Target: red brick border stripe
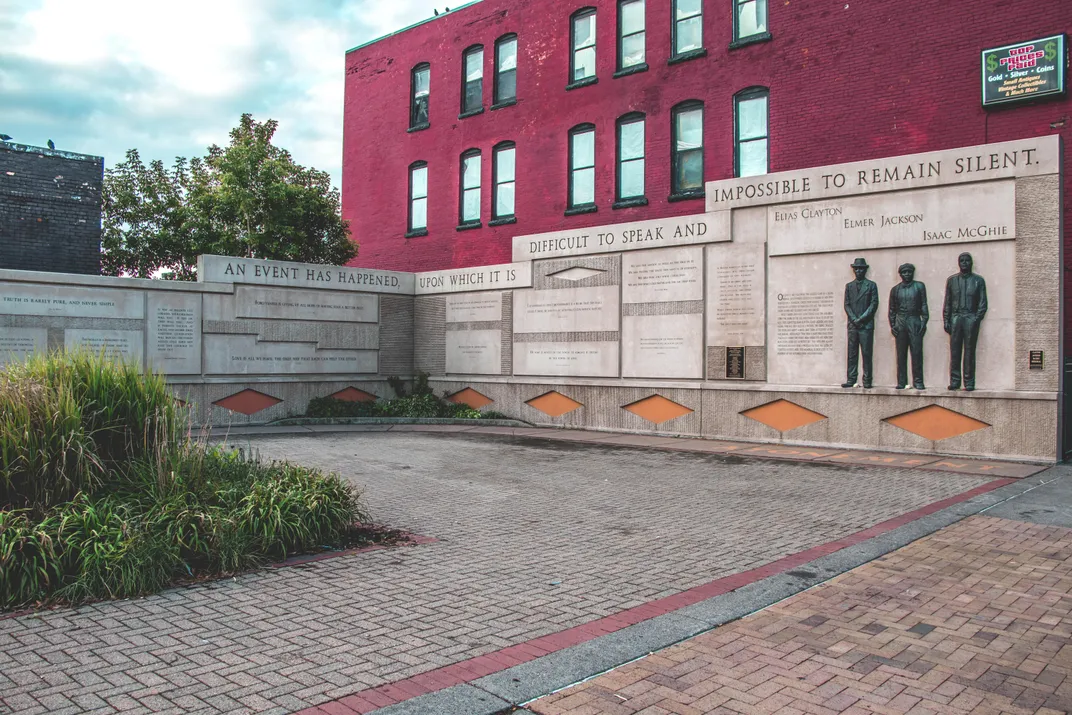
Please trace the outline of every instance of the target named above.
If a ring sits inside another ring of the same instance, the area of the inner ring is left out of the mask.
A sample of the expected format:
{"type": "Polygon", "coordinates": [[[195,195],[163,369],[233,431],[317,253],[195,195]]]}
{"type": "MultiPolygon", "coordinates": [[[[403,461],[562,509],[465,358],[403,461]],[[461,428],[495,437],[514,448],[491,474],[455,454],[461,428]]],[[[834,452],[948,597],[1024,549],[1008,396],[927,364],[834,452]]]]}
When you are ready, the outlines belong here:
{"type": "Polygon", "coordinates": [[[339,700],[302,710],[296,715],[364,715],[380,708],[478,679],[645,621],[738,589],[883,534],[916,520],[972,498],[1018,481],[1014,479],[998,479],[973,489],[904,514],[838,540],[807,549],[754,569],[729,576],[600,619],[404,679],[365,690],[339,700]]]}

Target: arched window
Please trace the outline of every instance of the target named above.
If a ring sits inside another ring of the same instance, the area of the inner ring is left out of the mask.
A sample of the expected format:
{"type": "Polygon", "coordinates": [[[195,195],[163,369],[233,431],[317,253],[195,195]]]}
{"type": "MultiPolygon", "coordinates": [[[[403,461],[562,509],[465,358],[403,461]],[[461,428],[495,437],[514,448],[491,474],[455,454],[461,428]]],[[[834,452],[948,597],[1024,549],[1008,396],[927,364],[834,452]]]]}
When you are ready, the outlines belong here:
{"type": "Polygon", "coordinates": [[[480,225],[481,208],[481,152],[477,149],[470,149],[462,154],[460,163],[459,214],[459,228],[475,227],[480,225]]]}
{"type": "Polygon", "coordinates": [[[703,52],[703,0],[672,0],[673,10],[672,39],[672,58],[686,58],[703,52]]]}
{"type": "Polygon", "coordinates": [[[677,105],[672,109],[672,157],[671,200],[703,197],[704,185],[703,103],[695,100],[691,100],[677,105]]]}
{"type": "Polygon", "coordinates": [[[768,35],[768,24],[767,17],[768,5],[767,0],[734,0],[735,5],[734,20],[734,42],[746,41],[750,39],[762,39],[768,35]]]}
{"type": "Polygon", "coordinates": [[[764,87],[752,87],[739,92],[734,98],[735,140],[734,152],[735,162],[735,176],[742,177],[766,174],[769,170],[769,132],[768,128],[769,106],[769,90],[764,87]]]}
{"type": "Polygon", "coordinates": [[[516,144],[511,141],[505,141],[496,145],[493,149],[493,193],[492,224],[499,223],[508,223],[515,219],[516,152],[516,144]]]}
{"type": "Polygon", "coordinates": [[[618,73],[629,70],[638,71],[647,67],[646,62],[646,35],[645,0],[619,0],[618,9],[618,73]]]}
{"type": "Polygon", "coordinates": [[[477,113],[483,110],[482,97],[483,65],[483,46],[478,45],[468,48],[463,54],[463,67],[462,102],[461,111],[462,117],[477,113]]]}
{"type": "Polygon", "coordinates": [[[569,147],[568,208],[570,212],[581,213],[595,209],[595,126],[591,124],[580,124],[569,131],[569,147]]]}
{"type": "Polygon", "coordinates": [[[518,42],[516,33],[501,37],[497,40],[495,46],[495,61],[494,92],[493,101],[495,106],[501,106],[516,101],[517,93],[517,76],[518,42]]]}
{"type": "Polygon", "coordinates": [[[411,72],[411,94],[410,129],[421,129],[429,127],[430,67],[429,63],[422,63],[413,68],[411,72]]]}
{"type": "Polygon", "coordinates": [[[646,203],[645,196],[645,114],[634,112],[620,117],[617,122],[617,136],[616,207],[646,203]]]}
{"type": "Polygon", "coordinates": [[[570,85],[587,84],[596,81],[596,8],[587,7],[578,11],[571,16],[571,46],[570,85]]]}
{"type": "Polygon", "coordinates": [[[424,161],[417,161],[409,166],[409,188],[407,237],[427,235],[427,208],[428,186],[428,164],[424,161]]]}

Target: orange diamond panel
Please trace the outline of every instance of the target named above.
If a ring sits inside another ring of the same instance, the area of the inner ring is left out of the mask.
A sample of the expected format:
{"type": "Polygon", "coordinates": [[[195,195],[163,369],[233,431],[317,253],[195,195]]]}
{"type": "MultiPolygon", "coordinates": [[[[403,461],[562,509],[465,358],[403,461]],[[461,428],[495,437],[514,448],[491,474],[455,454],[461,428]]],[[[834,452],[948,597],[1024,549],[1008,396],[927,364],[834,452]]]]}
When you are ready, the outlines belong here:
{"type": "Polygon", "coordinates": [[[584,405],[556,391],[551,391],[526,402],[530,406],[552,417],[557,417],[577,409],[584,405]]]}
{"type": "Polygon", "coordinates": [[[924,408],[886,419],[885,421],[904,430],[929,440],[938,441],[958,436],[989,427],[989,424],[937,405],[931,405],[924,408]]]}
{"type": "Polygon", "coordinates": [[[810,410],[787,400],[782,399],[742,412],[744,416],[759,422],[778,431],[783,432],[792,430],[827,419],[824,415],[810,410]]]}
{"type": "Polygon", "coordinates": [[[494,402],[495,401],[471,388],[466,388],[446,398],[449,401],[459,404],[463,404],[478,410],[494,402]]]}
{"type": "Polygon", "coordinates": [[[215,405],[236,412],[247,415],[252,415],[280,403],[281,399],[251,389],[247,389],[212,403],[215,405]]]}
{"type": "Polygon", "coordinates": [[[345,389],[328,396],[339,401],[356,402],[375,402],[378,398],[374,395],[351,386],[345,389]]]}
{"type": "Polygon", "coordinates": [[[622,407],[626,410],[648,421],[658,424],[692,413],[694,411],[660,395],[654,395],[622,407]]]}

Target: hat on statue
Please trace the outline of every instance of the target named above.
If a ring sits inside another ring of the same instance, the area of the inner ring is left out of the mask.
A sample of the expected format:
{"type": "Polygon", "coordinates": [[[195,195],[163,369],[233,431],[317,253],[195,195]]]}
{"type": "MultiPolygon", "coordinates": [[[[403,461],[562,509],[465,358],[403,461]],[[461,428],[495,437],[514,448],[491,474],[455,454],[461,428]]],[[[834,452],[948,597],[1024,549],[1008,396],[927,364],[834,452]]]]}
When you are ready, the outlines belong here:
{"type": "Polygon", "coordinates": [[[857,257],[854,262],[851,266],[853,268],[867,268],[869,267],[865,259],[861,257],[857,257]]]}

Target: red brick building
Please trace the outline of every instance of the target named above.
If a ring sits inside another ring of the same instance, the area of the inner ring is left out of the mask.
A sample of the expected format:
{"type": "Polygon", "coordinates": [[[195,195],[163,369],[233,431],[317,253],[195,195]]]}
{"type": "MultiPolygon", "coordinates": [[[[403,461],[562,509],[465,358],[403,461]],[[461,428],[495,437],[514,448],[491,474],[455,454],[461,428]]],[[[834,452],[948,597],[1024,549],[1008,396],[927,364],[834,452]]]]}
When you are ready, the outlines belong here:
{"type": "MultiPolygon", "coordinates": [[[[1072,23],[1072,3],[1063,0],[543,0],[482,0],[350,51],[347,56],[342,201],[361,251],[355,265],[410,271],[510,262],[512,236],[704,212],[702,192],[690,190],[700,170],[704,182],[734,177],[739,169],[771,172],[1053,134],[1072,139],[1072,102],[1068,94],[984,109],[981,103],[981,50],[1068,31],[1072,23]],[[755,98],[738,118],[737,102],[755,98]],[[516,171],[508,176],[511,147],[516,171]]],[[[1072,241],[1072,182],[1065,182],[1065,241],[1072,241]]]]}

